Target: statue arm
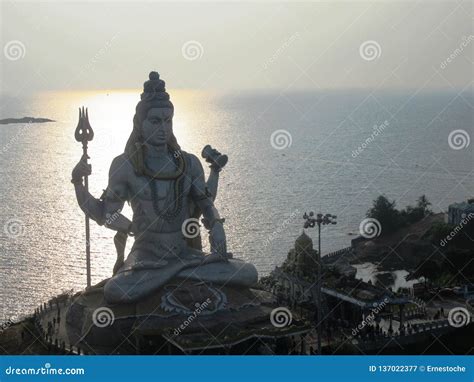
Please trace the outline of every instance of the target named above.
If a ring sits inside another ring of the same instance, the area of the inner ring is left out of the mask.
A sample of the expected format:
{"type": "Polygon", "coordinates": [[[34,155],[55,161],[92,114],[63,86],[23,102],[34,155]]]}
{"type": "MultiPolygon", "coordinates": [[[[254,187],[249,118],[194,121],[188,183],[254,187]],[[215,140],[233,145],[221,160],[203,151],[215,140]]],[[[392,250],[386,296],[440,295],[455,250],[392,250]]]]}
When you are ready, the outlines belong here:
{"type": "Polygon", "coordinates": [[[131,221],[121,214],[120,211],[123,207],[125,201],[118,200],[110,195],[115,194],[115,189],[120,189],[119,185],[117,186],[118,181],[117,176],[113,175],[117,169],[117,165],[113,162],[110,170],[109,179],[109,185],[100,199],[95,198],[86,188],[83,183],[83,177],[91,174],[91,166],[86,163],[82,157],[81,160],[76,166],[73,171],[72,178],[72,182],[75,188],[76,199],[82,211],[89,217],[100,225],[104,225],[109,228],[117,231],[128,232],[131,225],[131,221]]]}
{"type": "Polygon", "coordinates": [[[84,185],[83,182],[83,178],[91,174],[91,165],[87,164],[87,159],[84,155],[72,170],[72,179],[71,181],[74,185],[77,202],[82,211],[90,218],[95,221],[100,225],[104,225],[103,216],[103,206],[100,200],[91,195],[84,185]]]}
{"type": "Polygon", "coordinates": [[[209,176],[206,183],[208,189],[210,194],[213,201],[215,201],[217,195],[219,176],[219,170],[217,170],[213,167],[211,165],[211,168],[209,176]]]}
{"type": "Polygon", "coordinates": [[[100,225],[104,225],[103,212],[103,205],[101,201],[90,194],[82,183],[82,181],[80,182],[74,183],[76,198],[79,205],[82,211],[90,218],[95,221],[100,225]]]}
{"type": "Polygon", "coordinates": [[[227,155],[223,155],[218,151],[210,146],[211,145],[206,145],[202,151],[202,156],[210,165],[210,173],[206,183],[209,191],[211,195],[213,202],[216,198],[218,189],[219,175],[220,171],[224,168],[227,163],[228,159],[227,155]]]}
{"type": "Polygon", "coordinates": [[[202,212],[204,218],[203,221],[206,228],[210,230],[210,235],[211,251],[218,253],[223,255],[227,253],[225,233],[223,227],[224,218],[222,220],[213,202],[212,196],[207,187],[204,177],[204,172],[201,163],[195,156],[191,155],[192,169],[191,168],[192,177],[191,198],[202,212]]]}
{"type": "Polygon", "coordinates": [[[129,201],[129,196],[125,173],[126,169],[126,165],[120,157],[116,157],[112,163],[109,172],[109,183],[101,198],[101,201],[103,205],[103,215],[105,226],[114,230],[126,233],[130,233],[132,224],[130,220],[120,213],[126,201],[129,201]]]}
{"type": "Polygon", "coordinates": [[[203,168],[199,160],[194,156],[192,156],[192,177],[191,198],[193,201],[200,209],[206,222],[206,228],[212,228],[215,222],[221,221],[219,214],[213,203],[213,197],[205,181],[203,168]]]}

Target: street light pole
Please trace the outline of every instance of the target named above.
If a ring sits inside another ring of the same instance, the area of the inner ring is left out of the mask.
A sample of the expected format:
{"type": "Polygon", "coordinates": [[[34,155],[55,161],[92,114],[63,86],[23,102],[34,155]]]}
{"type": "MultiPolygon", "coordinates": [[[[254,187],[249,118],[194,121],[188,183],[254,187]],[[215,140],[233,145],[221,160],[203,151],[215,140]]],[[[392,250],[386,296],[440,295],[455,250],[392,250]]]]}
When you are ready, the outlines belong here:
{"type": "Polygon", "coordinates": [[[313,228],[317,223],[318,229],[318,240],[317,263],[317,351],[320,356],[322,354],[321,347],[322,329],[321,325],[322,321],[322,305],[321,290],[322,278],[321,255],[321,225],[337,224],[336,220],[337,216],[329,214],[324,215],[319,212],[314,219],[314,212],[311,211],[310,214],[304,213],[303,218],[305,219],[304,228],[313,228]]]}

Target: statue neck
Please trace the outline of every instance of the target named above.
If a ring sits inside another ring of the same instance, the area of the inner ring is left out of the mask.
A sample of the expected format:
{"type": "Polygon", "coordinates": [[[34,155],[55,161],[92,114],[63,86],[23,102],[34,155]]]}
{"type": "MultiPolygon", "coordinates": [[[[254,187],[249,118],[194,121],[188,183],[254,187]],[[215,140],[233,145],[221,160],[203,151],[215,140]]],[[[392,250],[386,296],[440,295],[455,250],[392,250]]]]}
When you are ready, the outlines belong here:
{"type": "Polygon", "coordinates": [[[145,150],[146,156],[157,158],[164,157],[168,155],[168,146],[167,144],[159,145],[151,145],[147,143],[144,144],[144,145],[146,149],[145,150]]]}

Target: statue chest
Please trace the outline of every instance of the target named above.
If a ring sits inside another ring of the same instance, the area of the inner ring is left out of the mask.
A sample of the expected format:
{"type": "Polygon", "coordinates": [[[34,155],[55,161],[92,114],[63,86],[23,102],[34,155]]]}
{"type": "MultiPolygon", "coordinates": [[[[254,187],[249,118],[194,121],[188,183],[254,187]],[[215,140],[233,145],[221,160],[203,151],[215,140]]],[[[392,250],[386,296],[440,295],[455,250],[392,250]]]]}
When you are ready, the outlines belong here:
{"type": "Polygon", "coordinates": [[[133,186],[132,195],[136,195],[131,200],[132,208],[134,211],[134,219],[141,217],[147,221],[153,219],[150,221],[168,222],[181,221],[183,214],[186,215],[189,207],[188,199],[191,187],[190,177],[185,174],[177,179],[169,180],[155,179],[147,177],[140,177],[136,179],[133,186]]]}
{"type": "Polygon", "coordinates": [[[154,179],[146,177],[137,177],[130,185],[131,201],[136,200],[151,201],[155,200],[160,202],[164,202],[166,201],[171,202],[179,198],[187,197],[189,194],[191,186],[190,178],[184,174],[181,179],[171,180],[166,180],[154,179]],[[179,194],[176,193],[180,190],[179,194]]]}

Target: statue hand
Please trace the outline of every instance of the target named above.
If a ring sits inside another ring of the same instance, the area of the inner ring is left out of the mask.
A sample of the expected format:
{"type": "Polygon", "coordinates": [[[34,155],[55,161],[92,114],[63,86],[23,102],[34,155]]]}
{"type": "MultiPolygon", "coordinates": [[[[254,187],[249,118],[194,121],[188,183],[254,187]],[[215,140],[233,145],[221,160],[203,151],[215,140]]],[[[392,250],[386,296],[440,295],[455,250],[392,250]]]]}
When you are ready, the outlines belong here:
{"type": "Polygon", "coordinates": [[[83,155],[80,160],[73,169],[72,172],[72,181],[75,182],[82,182],[82,179],[86,176],[92,175],[91,174],[92,170],[91,165],[87,163],[87,156],[83,155]]]}
{"type": "Polygon", "coordinates": [[[210,238],[211,253],[214,254],[220,255],[223,259],[227,259],[227,254],[226,241],[225,232],[223,226],[221,222],[217,221],[214,224],[210,232],[210,238]]]}
{"type": "Polygon", "coordinates": [[[209,145],[207,145],[203,148],[202,152],[202,156],[209,164],[210,162],[210,168],[218,172],[227,164],[228,159],[227,155],[223,155],[217,150],[213,148],[209,145]]]}

